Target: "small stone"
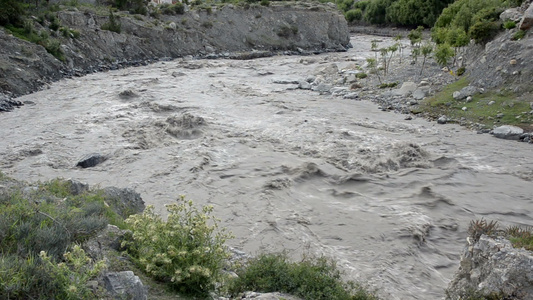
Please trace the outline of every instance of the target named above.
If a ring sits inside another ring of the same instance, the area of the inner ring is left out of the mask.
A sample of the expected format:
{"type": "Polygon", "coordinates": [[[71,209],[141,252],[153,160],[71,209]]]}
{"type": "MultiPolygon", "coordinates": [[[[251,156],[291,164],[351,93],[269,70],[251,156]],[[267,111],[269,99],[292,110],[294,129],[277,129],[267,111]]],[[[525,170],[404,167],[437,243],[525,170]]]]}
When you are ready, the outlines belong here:
{"type": "Polygon", "coordinates": [[[495,103],[495,101],[491,101],[487,104],[490,105],[496,104],[495,103]]]}
{"type": "Polygon", "coordinates": [[[517,60],[516,59],[512,59],[511,61],[510,59],[510,65],[516,65],[517,64],[517,60]]]}
{"type": "Polygon", "coordinates": [[[470,96],[469,95],[466,99],[466,101],[467,103],[472,101],[472,97],[470,96]]]}
{"type": "Polygon", "coordinates": [[[505,115],[502,113],[498,113],[496,116],[496,118],[501,118],[505,115]]]}
{"type": "Polygon", "coordinates": [[[444,115],[440,117],[439,117],[437,121],[438,124],[446,124],[448,120],[448,118],[444,115]]]}
{"type": "Polygon", "coordinates": [[[467,107],[462,107],[463,112],[464,111],[467,111],[467,107]]]}
{"type": "Polygon", "coordinates": [[[409,115],[405,117],[405,120],[412,120],[413,119],[411,115],[409,115]]]}

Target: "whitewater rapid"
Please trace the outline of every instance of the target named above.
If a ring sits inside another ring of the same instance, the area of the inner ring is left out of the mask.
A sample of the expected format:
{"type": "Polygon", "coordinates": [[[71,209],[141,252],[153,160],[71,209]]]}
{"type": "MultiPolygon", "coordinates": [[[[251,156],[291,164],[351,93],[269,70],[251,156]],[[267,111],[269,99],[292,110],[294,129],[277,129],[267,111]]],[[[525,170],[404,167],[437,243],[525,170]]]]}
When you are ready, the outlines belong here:
{"type": "Polygon", "coordinates": [[[229,245],[251,254],[286,249],[295,259],[304,254],[327,255],[340,263],[348,278],[368,284],[386,299],[444,299],[444,289],[459,266],[460,253],[465,244],[469,221],[481,218],[514,225],[533,225],[533,152],[530,144],[502,140],[450,124],[442,125],[417,118],[405,121],[405,115],[380,111],[371,101],[350,100],[298,88],[290,82],[308,78],[318,67],[335,64],[341,69],[363,64],[370,53],[370,36],[356,36],[352,41],[354,48],[344,53],[330,53],[307,57],[279,56],[250,60],[179,60],[68,79],[52,84],[48,89],[18,98],[27,104],[13,112],[0,114],[0,170],[7,175],[28,181],[47,180],[57,177],[72,178],[97,186],[131,187],[140,193],[147,204],[155,205],[157,211],[164,214],[164,205],[183,195],[199,204],[212,204],[223,225],[236,235],[229,245]],[[95,152],[110,156],[108,160],[94,168],[82,169],[75,166],[82,156],[95,152]]]}

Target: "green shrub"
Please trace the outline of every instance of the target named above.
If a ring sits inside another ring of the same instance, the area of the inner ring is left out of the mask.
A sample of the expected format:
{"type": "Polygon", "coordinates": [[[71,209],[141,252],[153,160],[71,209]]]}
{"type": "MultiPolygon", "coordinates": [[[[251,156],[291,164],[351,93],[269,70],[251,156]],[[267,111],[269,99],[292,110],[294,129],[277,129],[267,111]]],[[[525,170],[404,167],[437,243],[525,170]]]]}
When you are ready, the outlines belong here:
{"type": "Polygon", "coordinates": [[[462,67],[458,68],[456,72],[457,76],[462,76],[465,72],[466,71],[465,67],[462,67]]]}
{"type": "Polygon", "coordinates": [[[358,9],[352,9],[346,12],[345,15],[347,21],[350,22],[359,21],[362,19],[363,15],[363,14],[362,10],[357,8],[358,9]]]}
{"type": "Polygon", "coordinates": [[[148,206],[142,214],[130,216],[126,221],[131,227],[132,235],[126,238],[123,243],[134,260],[149,275],[156,279],[167,283],[180,292],[205,296],[208,292],[213,290],[216,282],[220,281],[222,268],[229,255],[224,246],[225,241],[232,236],[223,229],[219,229],[217,219],[211,216],[213,210],[212,206],[204,206],[200,211],[191,202],[182,197],[175,203],[167,205],[168,217],[166,222],[159,215],[155,214],[152,206],[148,206]]]}
{"type": "Polygon", "coordinates": [[[267,7],[270,6],[270,1],[268,0],[261,0],[260,5],[267,7]]]}
{"type": "Polygon", "coordinates": [[[357,77],[355,78],[362,79],[367,78],[368,75],[366,73],[362,72],[361,73],[357,73],[355,76],[357,77]]]}
{"type": "Polygon", "coordinates": [[[109,17],[109,21],[102,25],[101,28],[103,30],[114,31],[112,32],[120,33],[121,31],[121,23],[118,17],[114,15],[113,11],[110,11],[109,17]]]}
{"type": "Polygon", "coordinates": [[[185,6],[182,3],[178,2],[175,4],[162,4],[160,8],[161,13],[164,14],[169,15],[173,15],[184,14],[185,10],[185,6]]]}
{"type": "Polygon", "coordinates": [[[305,258],[299,263],[290,262],[285,254],[262,254],[249,262],[248,264],[237,270],[238,277],[233,280],[229,286],[229,291],[233,297],[242,292],[251,290],[261,292],[282,292],[294,295],[302,298],[311,300],[315,299],[334,300],[378,299],[377,297],[360,286],[354,283],[346,283],[342,281],[341,274],[334,262],[325,258],[305,258]]]}
{"type": "Polygon", "coordinates": [[[484,43],[489,41],[494,38],[497,34],[500,26],[497,22],[483,20],[478,22],[471,26],[469,33],[470,37],[475,40],[476,43],[484,43]]]}
{"type": "Polygon", "coordinates": [[[513,21],[506,21],[503,25],[504,28],[510,30],[508,29],[512,29],[516,27],[516,23],[513,21]]]}
{"type": "Polygon", "coordinates": [[[449,62],[449,61],[455,54],[455,53],[451,46],[448,43],[438,44],[437,46],[434,54],[436,62],[440,65],[443,66],[447,66],[449,62]]]}
{"type": "Polygon", "coordinates": [[[284,24],[280,26],[277,32],[277,35],[281,37],[287,38],[298,33],[298,28],[296,27],[297,26],[284,24]]]}
{"type": "Polygon", "coordinates": [[[527,32],[523,30],[519,30],[513,35],[512,40],[520,40],[524,38],[526,33],[527,32]]]}
{"type": "Polygon", "coordinates": [[[352,7],[354,3],[354,0],[342,0],[338,2],[337,5],[340,10],[345,13],[345,12],[349,11],[352,7]]]}
{"type": "Polygon", "coordinates": [[[367,7],[371,0],[363,0],[354,3],[353,6],[354,9],[362,9],[360,10],[365,11],[366,7],[367,7]]]}
{"type": "Polygon", "coordinates": [[[515,248],[525,248],[526,250],[533,251],[533,228],[531,227],[521,228],[517,226],[512,226],[506,229],[506,234],[509,238],[515,248]]]}
{"type": "Polygon", "coordinates": [[[364,20],[372,24],[384,24],[386,21],[386,9],[395,1],[391,0],[373,0],[369,2],[366,8],[364,16],[364,20]]]}
{"type": "Polygon", "coordinates": [[[397,86],[398,84],[398,82],[393,82],[391,83],[383,83],[378,86],[381,89],[389,88],[393,88],[397,86]]]}
{"type": "Polygon", "coordinates": [[[51,30],[56,31],[60,28],[61,24],[60,25],[60,20],[56,17],[54,16],[52,19],[50,24],[49,27],[51,30]]]}

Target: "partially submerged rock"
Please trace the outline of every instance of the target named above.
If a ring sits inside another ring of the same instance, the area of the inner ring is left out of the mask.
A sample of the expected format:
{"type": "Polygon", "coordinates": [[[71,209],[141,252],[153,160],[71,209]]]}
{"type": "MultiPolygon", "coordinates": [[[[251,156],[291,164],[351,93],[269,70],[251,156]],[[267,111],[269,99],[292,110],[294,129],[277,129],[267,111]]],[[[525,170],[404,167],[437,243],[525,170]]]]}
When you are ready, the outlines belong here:
{"type": "Polygon", "coordinates": [[[80,159],[80,160],[76,165],[76,166],[84,168],[88,168],[93,167],[107,160],[108,158],[107,156],[97,153],[92,153],[86,155],[80,159]]]}
{"type": "Polygon", "coordinates": [[[515,140],[519,140],[521,136],[524,132],[522,128],[516,126],[508,125],[504,125],[499,127],[498,127],[493,130],[493,135],[498,138],[504,139],[515,140]]]}

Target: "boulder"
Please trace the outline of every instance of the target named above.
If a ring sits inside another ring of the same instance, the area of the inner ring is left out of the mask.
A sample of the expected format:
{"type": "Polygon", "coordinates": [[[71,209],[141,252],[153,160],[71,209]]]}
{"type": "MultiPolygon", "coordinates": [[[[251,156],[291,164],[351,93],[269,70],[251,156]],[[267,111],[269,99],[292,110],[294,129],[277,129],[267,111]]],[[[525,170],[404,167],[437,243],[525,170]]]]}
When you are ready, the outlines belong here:
{"type": "Polygon", "coordinates": [[[98,153],[92,153],[86,155],[80,159],[80,161],[75,165],[79,167],[86,168],[93,167],[107,160],[109,158],[106,156],[102,155],[98,153]]]}
{"type": "Polygon", "coordinates": [[[118,228],[117,226],[108,224],[106,228],[98,233],[97,235],[90,238],[83,244],[83,248],[89,256],[95,260],[105,259],[110,256],[107,254],[117,251],[121,251],[121,241],[124,236],[126,231],[118,228]]]}
{"type": "Polygon", "coordinates": [[[103,189],[104,195],[104,199],[116,213],[125,218],[132,214],[140,213],[145,209],[145,204],[141,197],[139,193],[129,188],[108,187],[103,189]]]}
{"type": "Polygon", "coordinates": [[[88,191],[89,189],[89,185],[76,180],[70,179],[67,180],[67,181],[70,185],[69,190],[70,188],[70,193],[73,195],[79,195],[84,193],[88,191]]]}
{"type": "Polygon", "coordinates": [[[111,272],[104,275],[104,283],[105,287],[109,294],[111,294],[114,299],[148,300],[148,295],[147,290],[142,283],[138,276],[137,276],[131,271],[123,271],[121,272],[111,272]]]}
{"type": "Polygon", "coordinates": [[[493,130],[493,135],[498,138],[504,139],[515,140],[519,140],[521,135],[524,133],[523,129],[519,127],[510,125],[504,125],[499,127],[498,127],[493,130]]]}
{"type": "Polygon", "coordinates": [[[532,3],[525,12],[519,25],[519,29],[522,30],[527,30],[533,26],[533,3],[532,3]]]}
{"type": "Polygon", "coordinates": [[[514,7],[516,8],[510,8],[501,13],[499,18],[502,22],[509,21],[520,22],[521,18],[522,18],[522,14],[519,9],[519,8],[514,7]]]}
{"type": "Polygon", "coordinates": [[[448,118],[444,115],[440,117],[439,117],[437,121],[438,124],[446,124],[448,122],[448,118]]]}
{"type": "Polygon", "coordinates": [[[427,96],[427,89],[422,88],[418,88],[412,93],[412,97],[417,100],[421,100],[427,96]]]}
{"type": "Polygon", "coordinates": [[[492,238],[482,234],[478,241],[474,242],[471,238],[468,239],[469,243],[465,248],[462,254],[459,269],[450,283],[446,291],[447,299],[465,299],[473,293],[485,297],[499,295],[498,299],[533,299],[533,253],[524,249],[518,249],[514,248],[509,240],[500,237],[496,238],[492,238]]]}
{"type": "Polygon", "coordinates": [[[455,91],[452,95],[455,100],[462,100],[468,97],[468,96],[472,96],[478,93],[479,93],[479,89],[473,86],[468,86],[466,87],[465,87],[459,91],[455,91]]]}
{"type": "Polygon", "coordinates": [[[417,84],[413,82],[404,82],[400,88],[393,91],[393,95],[395,95],[405,97],[411,95],[417,88],[417,84]]]}

